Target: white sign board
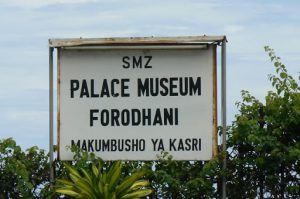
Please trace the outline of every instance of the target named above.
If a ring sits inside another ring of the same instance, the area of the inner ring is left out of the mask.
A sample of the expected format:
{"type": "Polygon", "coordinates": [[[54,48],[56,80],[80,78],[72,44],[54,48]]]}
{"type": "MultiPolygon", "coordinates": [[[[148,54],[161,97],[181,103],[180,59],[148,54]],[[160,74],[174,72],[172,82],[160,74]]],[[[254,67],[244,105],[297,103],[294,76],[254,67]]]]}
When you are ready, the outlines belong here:
{"type": "Polygon", "coordinates": [[[59,151],[60,158],[64,160],[72,159],[73,155],[66,146],[76,145],[83,149],[96,154],[105,160],[155,160],[162,150],[169,152],[175,160],[211,160],[213,148],[213,119],[214,115],[213,108],[213,83],[215,78],[213,74],[215,46],[210,44],[206,49],[181,49],[179,45],[177,49],[80,49],[59,49],[58,76],[58,117],[59,151]]]}

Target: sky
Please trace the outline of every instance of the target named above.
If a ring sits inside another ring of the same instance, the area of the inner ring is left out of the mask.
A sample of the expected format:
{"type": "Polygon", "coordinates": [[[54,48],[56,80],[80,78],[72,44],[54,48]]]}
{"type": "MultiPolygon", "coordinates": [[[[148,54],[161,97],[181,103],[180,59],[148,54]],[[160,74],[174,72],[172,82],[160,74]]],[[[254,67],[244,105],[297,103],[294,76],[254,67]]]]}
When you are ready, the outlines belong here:
{"type": "Polygon", "coordinates": [[[35,145],[44,149],[48,149],[49,114],[48,103],[48,38],[82,38],[156,36],[226,35],[228,40],[227,47],[227,96],[228,126],[238,112],[235,103],[241,100],[240,91],[247,90],[263,102],[268,90],[273,90],[267,76],[275,71],[263,47],[268,45],[275,49],[276,53],[287,67],[290,74],[297,78],[300,70],[300,11],[300,2],[296,0],[283,1],[275,0],[254,0],[250,1],[228,0],[150,0],[50,0],[0,0],[0,139],[13,137],[21,147],[25,149],[35,145]]]}

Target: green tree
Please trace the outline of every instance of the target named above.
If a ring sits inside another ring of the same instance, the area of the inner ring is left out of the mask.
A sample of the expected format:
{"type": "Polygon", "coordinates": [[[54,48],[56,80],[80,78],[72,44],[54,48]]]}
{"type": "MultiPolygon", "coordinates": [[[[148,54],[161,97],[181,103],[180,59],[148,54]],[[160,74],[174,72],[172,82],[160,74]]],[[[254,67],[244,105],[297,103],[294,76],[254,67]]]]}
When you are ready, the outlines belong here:
{"type": "Polygon", "coordinates": [[[288,74],[285,65],[281,63],[280,58],[275,55],[274,50],[269,47],[265,47],[265,50],[268,54],[275,67],[276,75],[270,75],[269,78],[275,90],[268,93],[265,99],[265,103],[261,102],[253,96],[248,91],[242,91],[242,102],[237,103],[240,113],[237,115],[232,127],[229,132],[228,144],[230,153],[228,163],[228,179],[229,197],[238,196],[242,198],[300,198],[300,161],[300,92],[300,88],[296,80],[288,74]]]}
{"type": "Polygon", "coordinates": [[[41,190],[41,187],[45,185],[49,181],[48,177],[49,169],[48,160],[48,156],[43,149],[42,151],[36,147],[32,147],[28,149],[24,152],[16,143],[12,138],[0,140],[0,198],[39,198],[39,194],[41,190]]]}
{"type": "Polygon", "coordinates": [[[166,153],[162,153],[162,154],[158,161],[153,161],[149,170],[148,179],[150,179],[152,185],[155,191],[152,197],[154,199],[160,198],[169,199],[187,199],[210,198],[216,198],[219,196],[215,187],[215,185],[219,183],[218,173],[220,173],[220,162],[218,156],[209,162],[203,161],[174,161],[171,156],[166,153]]]}

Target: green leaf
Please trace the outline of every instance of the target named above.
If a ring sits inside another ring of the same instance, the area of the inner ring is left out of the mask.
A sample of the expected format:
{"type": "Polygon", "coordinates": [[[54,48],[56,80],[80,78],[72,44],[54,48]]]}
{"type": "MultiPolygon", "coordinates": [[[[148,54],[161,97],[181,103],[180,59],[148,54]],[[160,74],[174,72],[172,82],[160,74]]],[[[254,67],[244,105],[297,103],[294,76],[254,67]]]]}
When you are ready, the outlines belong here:
{"type": "Polygon", "coordinates": [[[113,172],[111,177],[110,178],[109,186],[109,190],[113,190],[117,184],[120,178],[121,174],[121,164],[119,163],[117,163],[115,167],[114,172],[113,172]]]}
{"type": "Polygon", "coordinates": [[[105,171],[102,175],[102,182],[105,184],[107,184],[107,173],[105,171]]]}
{"type": "Polygon", "coordinates": [[[104,198],[106,199],[110,199],[109,196],[110,195],[109,192],[108,186],[110,185],[106,184],[104,186],[104,198]]]}
{"type": "Polygon", "coordinates": [[[298,88],[298,84],[296,82],[292,82],[291,84],[291,88],[294,90],[296,90],[298,88]]]}
{"type": "Polygon", "coordinates": [[[82,178],[75,175],[72,174],[74,173],[69,173],[69,175],[72,181],[75,183],[80,179],[82,178]]]}
{"type": "Polygon", "coordinates": [[[98,177],[99,175],[99,171],[97,167],[93,164],[92,167],[93,174],[98,177]]]}
{"type": "Polygon", "coordinates": [[[64,163],[65,168],[69,171],[69,173],[74,175],[75,176],[79,178],[81,178],[81,176],[77,170],[68,165],[69,164],[64,163]]]}
{"type": "Polygon", "coordinates": [[[63,188],[59,188],[61,189],[56,189],[55,192],[67,195],[74,197],[80,197],[80,194],[72,190],[67,189],[63,188]]]}
{"type": "Polygon", "coordinates": [[[104,198],[104,185],[101,180],[99,180],[98,185],[98,189],[100,196],[100,198],[104,198]]]}
{"type": "Polygon", "coordinates": [[[62,184],[72,186],[75,184],[71,181],[63,179],[57,179],[56,181],[62,184]]]}
{"type": "Polygon", "coordinates": [[[134,191],[134,192],[127,194],[121,197],[121,199],[128,199],[139,198],[147,196],[151,194],[152,192],[152,190],[148,189],[144,189],[142,190],[134,191]]]}
{"type": "Polygon", "coordinates": [[[122,196],[123,195],[128,192],[128,190],[134,183],[136,181],[146,173],[143,171],[137,171],[137,172],[130,176],[129,176],[126,178],[124,180],[117,188],[116,190],[117,196],[118,197],[122,196]]]}
{"type": "Polygon", "coordinates": [[[82,191],[80,192],[85,194],[90,198],[96,198],[96,196],[94,194],[93,187],[94,189],[93,185],[88,183],[84,180],[80,180],[76,182],[76,186],[82,191]]]}
{"type": "Polygon", "coordinates": [[[89,184],[93,184],[93,181],[91,177],[85,169],[81,169],[81,170],[83,173],[85,177],[89,183],[89,184]]]}
{"type": "Polygon", "coordinates": [[[150,185],[150,182],[147,180],[139,180],[135,182],[130,188],[132,190],[134,190],[142,187],[146,187],[150,185]]]}
{"type": "Polygon", "coordinates": [[[112,166],[110,168],[107,173],[107,180],[110,181],[111,181],[112,176],[113,176],[116,171],[116,170],[121,169],[121,161],[118,161],[114,162],[112,166]]]}
{"type": "Polygon", "coordinates": [[[287,77],[287,74],[283,72],[281,74],[280,72],[280,76],[283,80],[284,79],[287,77]]]}

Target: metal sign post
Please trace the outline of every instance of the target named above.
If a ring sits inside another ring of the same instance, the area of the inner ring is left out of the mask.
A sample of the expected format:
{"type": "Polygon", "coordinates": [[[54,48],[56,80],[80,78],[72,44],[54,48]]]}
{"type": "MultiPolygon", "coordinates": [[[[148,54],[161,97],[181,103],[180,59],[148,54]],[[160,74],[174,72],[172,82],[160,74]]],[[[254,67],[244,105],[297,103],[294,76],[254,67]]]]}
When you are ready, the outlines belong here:
{"type": "Polygon", "coordinates": [[[53,47],[49,47],[49,151],[50,157],[49,161],[50,167],[50,183],[52,184],[54,180],[54,176],[53,159],[53,52],[54,48],[53,47]]]}
{"type": "MultiPolygon", "coordinates": [[[[226,143],[226,127],[227,129],[226,122],[226,98],[226,41],[227,43],[226,38],[222,41],[221,58],[221,90],[222,100],[221,104],[222,126],[222,150],[224,154],[223,159],[223,168],[225,171],[226,167],[226,148],[227,150],[226,143]]],[[[225,199],[226,199],[226,179],[227,178],[223,177],[222,182],[222,198],[225,199]]]]}

